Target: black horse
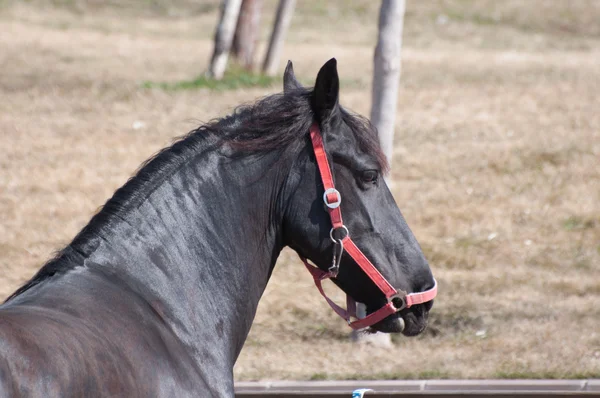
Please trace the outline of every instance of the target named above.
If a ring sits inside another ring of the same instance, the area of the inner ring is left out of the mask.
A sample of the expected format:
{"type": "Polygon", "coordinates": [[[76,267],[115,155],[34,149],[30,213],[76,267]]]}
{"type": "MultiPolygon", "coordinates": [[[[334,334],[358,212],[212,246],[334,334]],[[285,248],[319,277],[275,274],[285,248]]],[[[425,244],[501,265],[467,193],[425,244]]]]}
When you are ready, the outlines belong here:
{"type": "MultiPolygon", "coordinates": [[[[387,169],[375,132],[367,120],[346,111],[338,103],[339,81],[334,58],[321,67],[313,90],[300,87],[289,63],[284,78],[284,92],[237,109],[234,114],[200,127],[152,158],[110,199],[73,241],[0,306],[0,396],[72,397],[103,396],[233,397],[233,368],[247,336],[260,299],[282,247],[289,246],[325,270],[329,268],[334,247],[329,236],[331,222],[322,202],[323,188],[308,133],[313,123],[318,123],[339,191],[344,195],[343,209],[346,224],[357,244],[393,286],[408,292],[421,292],[435,285],[429,266],[381,176],[387,169]]],[[[387,303],[383,294],[349,257],[344,254],[335,283],[371,313],[387,303]]],[[[424,329],[431,301],[394,313],[371,327],[375,330],[416,335],[424,329]]]]}

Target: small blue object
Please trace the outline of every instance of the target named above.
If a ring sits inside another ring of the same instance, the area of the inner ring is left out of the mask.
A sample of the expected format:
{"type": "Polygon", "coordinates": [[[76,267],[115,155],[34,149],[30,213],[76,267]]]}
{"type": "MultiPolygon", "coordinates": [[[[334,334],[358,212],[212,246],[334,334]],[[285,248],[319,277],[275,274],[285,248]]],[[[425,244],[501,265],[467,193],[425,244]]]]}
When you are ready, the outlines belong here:
{"type": "Polygon", "coordinates": [[[375,390],[369,389],[356,389],[358,390],[354,390],[352,394],[352,398],[363,398],[365,392],[373,391],[375,390]]]}

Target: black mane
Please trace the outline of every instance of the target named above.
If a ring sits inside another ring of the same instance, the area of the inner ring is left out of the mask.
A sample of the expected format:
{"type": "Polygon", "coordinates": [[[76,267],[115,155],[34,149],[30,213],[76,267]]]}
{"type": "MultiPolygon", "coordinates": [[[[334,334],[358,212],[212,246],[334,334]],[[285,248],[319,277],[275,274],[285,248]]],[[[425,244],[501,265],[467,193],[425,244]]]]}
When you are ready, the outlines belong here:
{"type": "MultiPolygon", "coordinates": [[[[213,139],[215,148],[227,144],[238,153],[259,153],[277,150],[283,152],[295,149],[297,145],[304,145],[304,140],[315,117],[311,106],[312,90],[304,89],[295,89],[291,93],[270,95],[250,105],[238,106],[232,114],[200,126],[151,157],[141,165],[136,174],[121,187],[91,219],[89,223],[80,231],[69,245],[60,251],[37,272],[35,276],[7,298],[6,302],[56,274],[65,272],[79,265],[81,259],[93,252],[98,236],[111,229],[128,210],[137,206],[168,177],[197,154],[208,138],[213,139]]],[[[367,119],[340,108],[341,117],[354,133],[361,149],[376,156],[381,170],[387,173],[388,165],[385,156],[381,151],[376,131],[367,119]]]]}

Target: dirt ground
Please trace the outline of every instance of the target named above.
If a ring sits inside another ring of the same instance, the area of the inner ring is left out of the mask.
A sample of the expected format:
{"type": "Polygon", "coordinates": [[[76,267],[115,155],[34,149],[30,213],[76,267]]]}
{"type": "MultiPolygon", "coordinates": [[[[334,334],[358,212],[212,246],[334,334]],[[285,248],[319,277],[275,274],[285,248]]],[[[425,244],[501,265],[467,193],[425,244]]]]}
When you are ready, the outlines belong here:
{"type": "MultiPolygon", "coordinates": [[[[404,39],[402,80],[391,183],[395,198],[429,259],[440,289],[427,332],[416,338],[394,336],[392,349],[352,344],[347,326],[323,302],[301,264],[290,251],[283,254],[262,300],[250,335],[234,371],[238,380],[360,378],[563,378],[600,377],[600,25],[600,2],[596,1],[408,1],[404,39]]],[[[66,244],[145,158],[205,120],[224,115],[236,105],[279,90],[280,86],[225,91],[145,89],[143,81],[166,82],[191,79],[206,69],[217,12],[215,2],[189,1],[0,0],[0,297],[6,296],[34,273],[59,248],[66,244]]],[[[340,65],[342,104],[368,116],[378,1],[330,2],[300,0],[284,50],[284,59],[292,59],[302,81],[311,84],[322,62],[335,55],[340,65]]],[[[270,0],[265,13],[264,44],[276,2],[270,0]]]]}

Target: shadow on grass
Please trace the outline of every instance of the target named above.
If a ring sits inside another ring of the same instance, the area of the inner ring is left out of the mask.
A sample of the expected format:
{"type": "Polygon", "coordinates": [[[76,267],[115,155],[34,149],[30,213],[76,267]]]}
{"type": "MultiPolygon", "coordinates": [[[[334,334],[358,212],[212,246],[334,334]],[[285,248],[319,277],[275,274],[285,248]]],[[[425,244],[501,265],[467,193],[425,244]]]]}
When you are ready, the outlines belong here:
{"type": "Polygon", "coordinates": [[[241,88],[264,87],[269,87],[280,81],[280,77],[268,76],[251,72],[241,69],[232,69],[226,71],[222,79],[220,80],[201,75],[191,80],[186,80],[174,82],[159,82],[145,81],[142,85],[143,88],[152,89],[156,88],[171,91],[201,89],[206,89],[216,91],[236,90],[241,88]]]}

